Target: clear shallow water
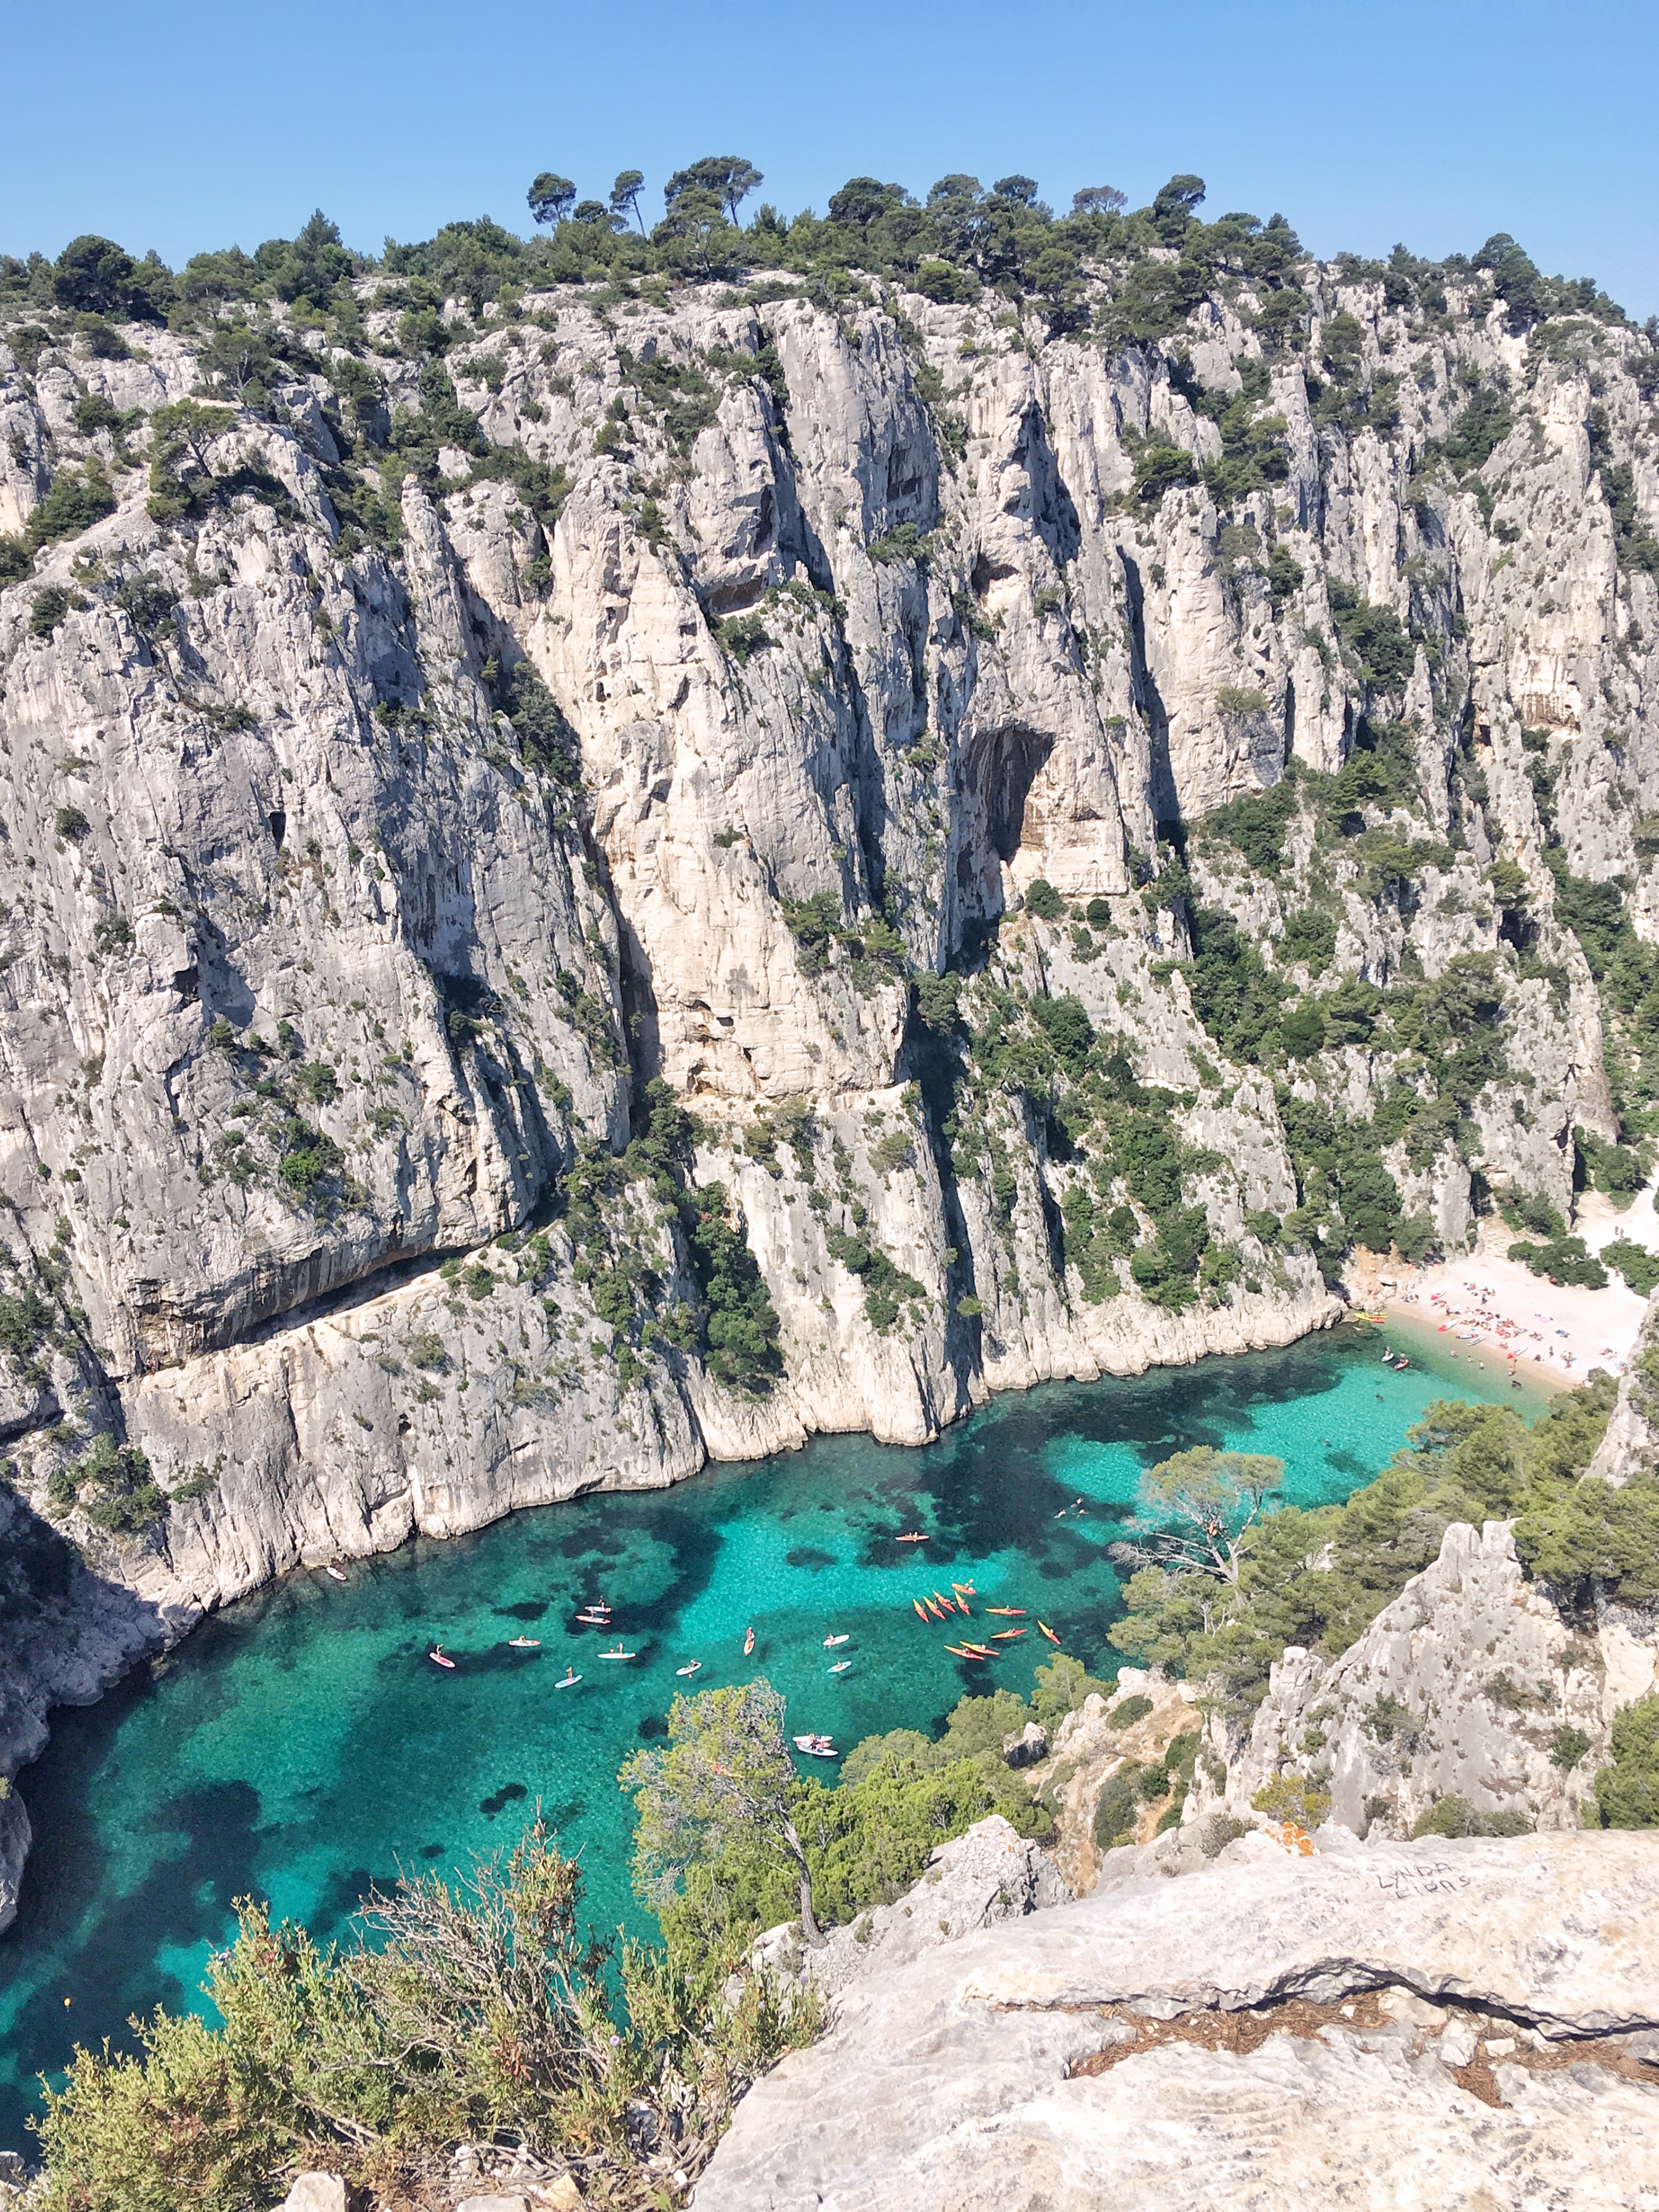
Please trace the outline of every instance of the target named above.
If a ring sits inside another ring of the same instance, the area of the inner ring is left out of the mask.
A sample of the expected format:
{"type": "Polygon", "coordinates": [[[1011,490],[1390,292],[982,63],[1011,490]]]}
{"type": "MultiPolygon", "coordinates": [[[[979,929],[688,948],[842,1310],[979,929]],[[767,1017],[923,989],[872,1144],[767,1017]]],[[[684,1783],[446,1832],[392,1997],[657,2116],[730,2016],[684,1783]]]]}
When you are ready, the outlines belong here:
{"type": "Polygon", "coordinates": [[[594,1922],[642,1923],[626,1875],[632,1809],[614,1781],[627,1751],[657,1735],[674,1692],[765,1675],[788,1697],[792,1728],[830,1731],[843,1749],[877,1729],[935,1727],[963,1692],[1002,1684],[1024,1694],[1050,1650],[1033,1626],[1039,1613],[1085,1664],[1109,1671],[1119,1589],[1105,1550],[1130,1512],[1142,1468],[1189,1444],[1232,1445],[1285,1458],[1286,1498],[1306,1505],[1340,1497],[1379,1470],[1435,1396],[1509,1397],[1506,1379],[1429,1355],[1402,1375],[1380,1364],[1380,1332],[1354,1327],[1281,1351],[1002,1398],[925,1451],[878,1446],[864,1437],[817,1439],[805,1452],[706,1473],[668,1492],[611,1497],[522,1513],[467,1539],[410,1546],[349,1569],[349,1585],[301,1574],[206,1621],[154,1674],[146,1669],[86,1711],[58,1713],[49,1752],[21,1778],[36,1834],[16,1924],[0,1942],[0,2143],[21,2143],[35,2073],[60,2068],[72,2043],[121,2036],[131,2012],[193,2003],[209,1949],[227,1937],[234,1898],[255,1893],[324,1939],[340,1935],[368,1883],[512,1842],[538,1797],[568,1847],[580,1847],[594,1922]],[[1024,1606],[1030,1633],[993,1668],[951,1658],[951,1630],[917,1620],[910,1599],[954,1581],[976,1583],[972,1635],[987,1635],[986,1604],[1024,1606]],[[574,1628],[578,1605],[601,1592],[616,1607],[612,1634],[574,1628]],[[638,1657],[624,1666],[597,1659],[617,1632],[638,1657]],[[447,1674],[422,1656],[437,1638],[459,1662],[447,1674]],[[915,1527],[933,1532],[925,1547],[892,1540],[915,1527]],[[520,1632],[542,1639],[536,1651],[506,1647],[520,1632]],[[556,1693],[568,1660],[584,1680],[556,1693]],[[674,1671],[694,1657],[705,1664],[690,1682],[674,1671]]]}

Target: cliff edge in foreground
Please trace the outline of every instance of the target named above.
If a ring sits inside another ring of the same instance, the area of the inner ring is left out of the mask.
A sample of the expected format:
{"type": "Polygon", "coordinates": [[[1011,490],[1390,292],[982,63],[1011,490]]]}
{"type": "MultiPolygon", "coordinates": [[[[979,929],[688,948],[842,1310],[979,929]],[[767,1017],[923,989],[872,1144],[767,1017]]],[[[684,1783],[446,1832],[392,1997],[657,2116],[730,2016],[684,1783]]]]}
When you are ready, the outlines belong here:
{"type": "Polygon", "coordinates": [[[788,2058],[750,2093],[695,2196],[695,2212],[856,2212],[902,2201],[911,2212],[1092,2212],[1106,2191],[1121,2212],[1296,2200],[1304,2206],[1375,2203],[1384,2175],[1389,2202],[1492,2211],[1540,2204],[1659,2206],[1659,2081],[1643,2056],[1659,2017],[1659,1844],[1649,1835],[1609,1832],[1361,1847],[1328,1829],[1316,1856],[1222,1864],[1178,1881],[1152,1881],[970,1935],[846,1991],[829,2034],[788,2058]]]}

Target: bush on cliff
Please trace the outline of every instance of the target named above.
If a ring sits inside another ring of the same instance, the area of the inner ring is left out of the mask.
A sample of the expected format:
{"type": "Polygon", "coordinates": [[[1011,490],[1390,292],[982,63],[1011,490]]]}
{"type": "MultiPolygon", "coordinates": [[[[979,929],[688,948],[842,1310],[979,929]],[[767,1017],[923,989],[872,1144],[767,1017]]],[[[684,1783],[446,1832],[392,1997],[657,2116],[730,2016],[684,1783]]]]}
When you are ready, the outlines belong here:
{"type": "Polygon", "coordinates": [[[1605,1374],[1558,1398],[1530,1431],[1511,1407],[1437,1401],[1381,1476],[1340,1504],[1310,1510],[1289,1507],[1260,1519],[1240,1538],[1236,1582],[1149,1565],[1131,1576],[1125,1590],[1127,1613],[1110,1632],[1113,1645],[1139,1664],[1158,1664],[1180,1675],[1212,1680],[1230,1712],[1247,1715],[1265,1695],[1270,1667],[1288,1644],[1335,1656],[1347,1649],[1413,1577],[1434,1562],[1448,1525],[1518,1516],[1516,1541],[1522,1561],[1569,1604],[1593,1601],[1595,1594],[1636,1599],[1659,1588],[1659,1484],[1640,1479],[1620,1490],[1577,1481],[1595,1452],[1616,1396],[1616,1384],[1605,1374]]]}
{"type": "Polygon", "coordinates": [[[703,1945],[693,1953],[597,1938],[578,1921],[583,1886],[575,1861],[562,1856],[538,1817],[511,1854],[479,1858],[453,1885],[434,1874],[404,1879],[365,1909],[365,1940],[346,1953],[316,1948],[303,1930],[244,1900],[235,1942],[211,1960],[206,1987],[223,2026],[157,2013],[138,2027],[138,2056],[77,2051],[63,2087],[48,2090],[39,2131],[46,2158],[48,2212],[254,2212],[281,2195],[275,2176],[300,2155],[352,2173],[386,2175],[459,2140],[507,2139],[584,2158],[589,2192],[603,2202],[640,2203],[648,2142],[672,2130],[678,2161],[692,2172],[708,2157],[737,2097],[784,2050],[810,2039],[818,2022],[810,1999],[781,2013],[772,1984],[746,1969],[734,1948],[703,1945]]]}
{"type": "Polygon", "coordinates": [[[1625,1708],[1613,1721],[1611,1735],[1612,1764],[1598,1771],[1595,1784],[1597,1810],[1603,1827],[1632,1828],[1659,1827],[1659,1696],[1650,1696],[1625,1708]]]}

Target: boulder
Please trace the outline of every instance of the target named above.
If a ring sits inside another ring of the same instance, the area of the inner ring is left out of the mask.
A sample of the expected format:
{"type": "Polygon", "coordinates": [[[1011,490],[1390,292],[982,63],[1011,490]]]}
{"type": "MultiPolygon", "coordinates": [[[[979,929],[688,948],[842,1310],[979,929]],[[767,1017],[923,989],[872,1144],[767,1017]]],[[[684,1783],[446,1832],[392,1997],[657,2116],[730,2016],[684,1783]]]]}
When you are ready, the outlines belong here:
{"type": "Polygon", "coordinates": [[[284,2201],[282,2212],[350,2212],[351,2195],[343,2177],[331,2172],[313,2171],[298,2174],[284,2201]]]}

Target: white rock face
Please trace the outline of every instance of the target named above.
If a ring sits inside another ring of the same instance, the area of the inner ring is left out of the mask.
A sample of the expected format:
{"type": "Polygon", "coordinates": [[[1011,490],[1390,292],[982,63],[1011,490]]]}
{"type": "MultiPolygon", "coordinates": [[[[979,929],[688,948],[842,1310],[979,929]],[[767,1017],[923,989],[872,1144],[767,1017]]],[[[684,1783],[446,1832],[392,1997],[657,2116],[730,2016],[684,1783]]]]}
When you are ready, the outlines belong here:
{"type": "Polygon", "coordinates": [[[1659,1848],[1646,1836],[1599,1834],[1413,1845],[1212,1870],[1177,1882],[1146,1882],[950,1943],[892,1976],[871,1977],[844,1994],[830,2033],[753,2087],[695,2193],[696,2212],[848,2212],[900,2198],[928,2212],[1043,2203],[1064,2212],[1111,2202],[1149,2209],[1295,2197],[1317,2207],[1376,2202],[1379,2176],[1394,2200],[1469,2207],[1659,2203],[1651,2118],[1659,2090],[1593,2066],[1540,2073],[1496,2055],[1495,2105],[1479,2100],[1455,2072],[1489,2021],[1500,2043],[1532,2023],[1547,2042],[1639,2029],[1659,2013],[1659,1848]],[[1173,2040],[1079,2076],[1079,2061],[1133,2039],[1134,2017],[1183,2023],[1301,1998],[1331,2007],[1363,1991],[1382,1991],[1382,2025],[1272,2033],[1248,2055],[1173,2040]]]}
{"type": "MultiPolygon", "coordinates": [[[[1284,1114],[1422,1106],[1378,1146],[1407,1206],[1455,1241],[1470,1223],[1472,1168],[1571,1208],[1574,1127],[1613,1133],[1596,992],[1543,854],[1550,833],[1576,877],[1627,880],[1635,927],[1659,942],[1646,820],[1659,811],[1659,757],[1649,714],[1659,585],[1620,555],[1605,472],[1629,465],[1639,512],[1659,521],[1641,444],[1647,340],[1609,328],[1595,378],[1553,355],[1532,369],[1472,277],[1428,325],[1310,264],[1315,319],[1357,318],[1368,376],[1398,376],[1395,416],[1355,427],[1316,410],[1300,359],[1264,360],[1248,297],[1209,301],[1192,324],[1191,370],[1159,347],[1109,348],[882,289],[840,312],[693,286],[611,313],[568,290],[480,321],[456,301],[444,368],[479,438],[451,423],[386,501],[364,436],[423,406],[419,362],[374,350],[380,399],[343,410],[325,339],[288,327],[291,361],[259,413],[234,405],[153,499],[144,418],[198,389],[198,343],[134,326],[117,362],[65,343],[0,351],[0,532],[22,525],[66,468],[106,471],[117,507],[0,591],[0,1197],[14,1224],[0,1256],[0,1423],[19,1494],[82,1547],[92,1572],[52,1601],[129,1626],[66,1633],[68,1649],[134,1651],[284,1570],[600,1487],[657,1484],[835,1429],[921,1442],[996,1390],[1286,1342],[1338,1316],[1300,1214],[1359,1199],[1293,1165],[1284,1114]],[[1264,969],[1309,986],[1492,983],[1504,1053],[1453,1097],[1437,1092],[1440,1054],[1331,1022],[1324,1049],[1264,1070],[1205,1028],[1187,908],[1227,915],[1264,969]],[[1098,1138],[1079,1139],[1046,1102],[1054,1047],[1030,1008],[1075,996],[1118,1086],[1186,1148],[1176,1197],[1200,1218],[1212,1267],[1185,1311],[1146,1295],[1152,1219],[1098,1138]],[[699,1315],[709,1267],[627,1143],[655,1079],[696,1115],[677,1172],[722,1189],[778,1317],[779,1374],[752,1396],[716,1379],[699,1315]],[[1403,877],[1389,860],[1409,813],[1373,797],[1340,837],[1299,820],[1273,866],[1197,829],[1209,810],[1349,757],[1361,724],[1409,723],[1420,836],[1403,877]],[[1220,506],[1200,482],[1142,500],[1134,466],[1149,435],[1218,461],[1218,407],[1249,378],[1284,422],[1285,479],[1220,506]],[[1505,379],[1510,434],[1461,484],[1431,461],[1462,407],[1465,372],[1505,379]],[[1340,633],[1359,599],[1403,621],[1401,665],[1385,678],[1340,633]],[[1525,878],[1526,960],[1508,942],[1485,872],[1500,856],[1525,878]],[[115,1496],[77,1474],[94,1436],[143,1453],[158,1502],[127,1462],[115,1496]],[[129,433],[79,429],[86,398],[141,418],[129,433]],[[1158,828],[1194,827],[1179,893],[1158,828]],[[916,988],[950,970],[960,1019],[916,988]],[[654,370],[701,397],[676,414],[654,370]]],[[[0,1691],[36,1725],[63,1672],[21,1635],[0,1651],[0,1691]]],[[[397,324],[368,282],[362,305],[378,345],[397,324]]]]}
{"type": "Polygon", "coordinates": [[[872,1973],[887,1974],[962,1935],[1071,1901],[1072,1893],[1051,1857],[1000,1815],[991,1815],[934,1850],[927,1872],[902,1899],[860,1913],[853,1923],[830,1931],[821,1947],[804,1948],[791,1926],[767,1931],[755,1944],[757,1962],[790,1975],[829,1996],[872,1973]]]}
{"type": "Polygon", "coordinates": [[[1598,1632],[1575,1632],[1545,1593],[1525,1580],[1508,1523],[1489,1522],[1479,1532],[1462,1523],[1447,1528],[1436,1564],[1413,1579],[1339,1659],[1289,1649],[1276,1664],[1246,1742],[1230,1759],[1224,1791],[1212,1793],[1200,1774],[1186,1813],[1190,1826],[1218,1809],[1249,1820],[1253,1796],[1283,1771],[1315,1774],[1332,1797],[1331,1819],[1358,1835],[1401,1837],[1440,1797],[1459,1796],[1481,1814],[1516,1814],[1543,1828],[1574,1828],[1594,1808],[1594,1775],[1607,1757],[1607,1733],[1614,1711],[1652,1685],[1659,1648],[1652,1626],[1609,1620],[1598,1632]],[[1553,1755],[1563,1729],[1576,1729],[1588,1746],[1565,1768],[1553,1755]]]}

